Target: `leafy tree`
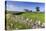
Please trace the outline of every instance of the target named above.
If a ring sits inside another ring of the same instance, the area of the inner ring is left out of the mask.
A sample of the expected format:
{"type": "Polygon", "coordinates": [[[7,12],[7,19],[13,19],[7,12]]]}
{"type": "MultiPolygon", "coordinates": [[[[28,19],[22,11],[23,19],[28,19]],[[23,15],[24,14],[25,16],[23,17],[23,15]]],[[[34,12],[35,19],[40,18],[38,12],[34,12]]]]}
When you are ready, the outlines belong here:
{"type": "Polygon", "coordinates": [[[36,6],[36,11],[39,12],[40,11],[38,6],[37,8],[36,6]]]}
{"type": "Polygon", "coordinates": [[[28,12],[28,9],[23,9],[27,12],[28,12]]]}
{"type": "Polygon", "coordinates": [[[29,11],[32,12],[32,10],[29,11]]]}

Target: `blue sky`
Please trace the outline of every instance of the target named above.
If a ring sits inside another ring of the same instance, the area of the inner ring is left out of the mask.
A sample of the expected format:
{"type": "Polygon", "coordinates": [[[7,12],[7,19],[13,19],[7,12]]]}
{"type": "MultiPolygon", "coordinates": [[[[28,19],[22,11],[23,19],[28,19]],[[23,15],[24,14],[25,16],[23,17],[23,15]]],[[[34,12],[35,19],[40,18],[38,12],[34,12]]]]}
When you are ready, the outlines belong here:
{"type": "Polygon", "coordinates": [[[31,11],[36,11],[36,9],[35,9],[37,6],[40,7],[40,11],[42,11],[42,13],[45,9],[45,4],[44,3],[40,3],[32,2],[26,2],[14,1],[7,1],[7,5],[5,6],[7,6],[7,10],[12,11],[24,11],[24,9],[33,10],[31,11]]]}

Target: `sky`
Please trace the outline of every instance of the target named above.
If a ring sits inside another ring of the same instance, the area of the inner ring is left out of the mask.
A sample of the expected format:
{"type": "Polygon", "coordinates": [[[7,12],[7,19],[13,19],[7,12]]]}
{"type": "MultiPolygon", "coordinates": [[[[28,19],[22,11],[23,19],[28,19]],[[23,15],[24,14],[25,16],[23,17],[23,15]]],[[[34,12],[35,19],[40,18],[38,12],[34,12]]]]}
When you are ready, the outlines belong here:
{"type": "Polygon", "coordinates": [[[36,7],[40,7],[40,11],[43,12],[45,9],[45,4],[43,3],[31,2],[26,2],[14,1],[7,1],[6,8],[7,6],[7,10],[12,11],[24,11],[24,9],[33,10],[31,11],[36,11],[36,7]]]}

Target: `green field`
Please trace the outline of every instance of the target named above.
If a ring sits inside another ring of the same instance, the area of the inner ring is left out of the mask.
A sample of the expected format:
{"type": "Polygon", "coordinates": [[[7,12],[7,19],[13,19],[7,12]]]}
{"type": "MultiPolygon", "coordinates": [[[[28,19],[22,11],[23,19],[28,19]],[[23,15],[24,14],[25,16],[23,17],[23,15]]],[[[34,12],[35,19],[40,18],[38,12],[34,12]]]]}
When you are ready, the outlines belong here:
{"type": "MultiPolygon", "coordinates": [[[[14,17],[15,15],[9,13],[7,14],[6,15],[6,25],[7,27],[5,28],[10,29],[31,29],[32,28],[30,24],[30,26],[27,25],[28,23],[27,24],[16,22],[16,18],[14,17]]],[[[42,12],[37,13],[35,12],[26,12],[21,14],[16,16],[22,16],[29,19],[29,20],[32,19],[32,23],[36,21],[36,20],[40,21],[41,24],[45,22],[45,14],[42,12]]]]}
{"type": "Polygon", "coordinates": [[[27,17],[30,19],[30,18],[34,20],[33,21],[36,19],[40,20],[43,24],[43,21],[44,23],[45,17],[44,13],[34,13],[36,12],[32,13],[33,12],[29,13],[25,13],[21,15],[27,17]]]}

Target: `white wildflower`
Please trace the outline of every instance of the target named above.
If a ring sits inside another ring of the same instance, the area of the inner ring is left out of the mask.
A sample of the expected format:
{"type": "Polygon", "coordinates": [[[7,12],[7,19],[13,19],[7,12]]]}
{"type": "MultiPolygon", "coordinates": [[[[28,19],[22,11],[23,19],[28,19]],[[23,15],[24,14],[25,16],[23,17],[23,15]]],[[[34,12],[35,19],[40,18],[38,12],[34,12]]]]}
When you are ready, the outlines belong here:
{"type": "Polygon", "coordinates": [[[11,25],[12,26],[13,26],[12,22],[11,25]]]}
{"type": "Polygon", "coordinates": [[[18,29],[17,27],[16,30],[18,29]]]}
{"type": "Polygon", "coordinates": [[[16,17],[17,19],[17,16],[16,17]]]}
{"type": "Polygon", "coordinates": [[[29,20],[27,17],[26,21],[29,20]]]}
{"type": "Polygon", "coordinates": [[[45,26],[45,23],[43,23],[42,26],[45,26]]]}
{"type": "Polygon", "coordinates": [[[39,26],[40,25],[40,21],[38,21],[39,26]]]}
{"type": "Polygon", "coordinates": [[[38,24],[38,20],[36,20],[35,24],[38,24]]]}
{"type": "Polygon", "coordinates": [[[29,21],[32,22],[32,19],[29,21]]]}

